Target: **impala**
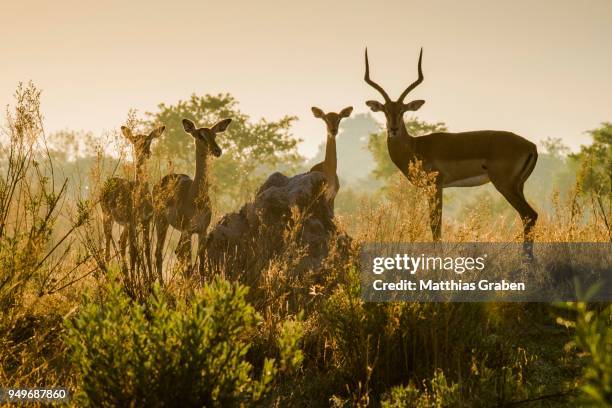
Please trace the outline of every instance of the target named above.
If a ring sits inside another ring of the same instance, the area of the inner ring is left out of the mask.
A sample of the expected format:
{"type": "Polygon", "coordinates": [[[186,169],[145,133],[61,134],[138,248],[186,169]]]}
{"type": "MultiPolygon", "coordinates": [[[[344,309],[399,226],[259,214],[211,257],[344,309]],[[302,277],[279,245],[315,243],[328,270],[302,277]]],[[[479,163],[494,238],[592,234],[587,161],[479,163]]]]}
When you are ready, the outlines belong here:
{"type": "Polygon", "coordinates": [[[365,103],[374,112],[384,112],[386,120],[388,150],[391,160],[408,179],[409,163],[420,161],[424,170],[435,175],[435,193],[429,198],[431,230],[434,240],[439,240],[441,235],[442,207],[442,189],[449,187],[472,187],[491,182],[520,215],[522,221],[526,255],[532,258],[532,231],[538,217],[537,213],[526,201],[523,191],[524,184],[534,169],[538,156],[536,145],[520,136],[510,132],[487,130],[453,133],[440,132],[418,137],[414,137],[408,134],[403,119],[404,112],[417,110],[424,104],[425,100],[415,100],[404,104],[405,97],[423,81],[422,62],[422,47],[418,62],[418,78],[404,90],[396,101],[391,100],[386,91],[378,84],[370,79],[367,47],[365,54],[365,81],[382,95],[384,102],[370,100],[365,103]]]}
{"type": "Polygon", "coordinates": [[[324,113],[319,107],[311,107],[314,117],[322,119],[325,122],[327,133],[326,147],[324,161],[319,163],[312,167],[310,171],[318,171],[324,173],[326,180],[326,185],[325,196],[333,210],[335,197],[340,188],[339,179],[337,175],[337,164],[336,137],[338,133],[340,121],[344,118],[348,118],[354,108],[350,107],[343,108],[339,113],[333,112],[324,113]]]}
{"type": "Polygon", "coordinates": [[[200,273],[203,273],[203,255],[206,232],[211,220],[211,204],[208,189],[208,178],[207,161],[210,154],[216,157],[221,156],[222,152],[216,141],[216,135],[225,131],[233,119],[225,119],[210,127],[197,128],[191,120],[183,119],[182,124],[185,132],[193,137],[195,144],[195,159],[196,167],[193,179],[185,174],[169,174],[163,177],[153,189],[154,215],[157,239],[155,253],[156,268],[160,281],[162,281],[162,252],[169,225],[180,231],[180,236],[178,246],[175,252],[187,275],[191,274],[191,234],[198,234],[198,253],[200,273]]]}
{"type": "Polygon", "coordinates": [[[145,249],[145,266],[150,279],[152,279],[149,229],[153,211],[150,194],[146,176],[145,163],[151,153],[150,148],[153,140],[161,136],[165,129],[165,125],[155,129],[148,134],[134,135],[129,127],[121,126],[123,136],[132,143],[134,150],[136,175],[134,180],[117,177],[110,178],[105,183],[101,192],[100,202],[103,214],[103,225],[105,241],[105,260],[110,260],[110,249],[112,238],[112,228],[114,223],[119,224],[122,228],[119,242],[120,246],[121,258],[125,260],[125,252],[128,241],[130,245],[130,271],[134,270],[137,256],[135,246],[138,228],[142,232],[145,249]]]}

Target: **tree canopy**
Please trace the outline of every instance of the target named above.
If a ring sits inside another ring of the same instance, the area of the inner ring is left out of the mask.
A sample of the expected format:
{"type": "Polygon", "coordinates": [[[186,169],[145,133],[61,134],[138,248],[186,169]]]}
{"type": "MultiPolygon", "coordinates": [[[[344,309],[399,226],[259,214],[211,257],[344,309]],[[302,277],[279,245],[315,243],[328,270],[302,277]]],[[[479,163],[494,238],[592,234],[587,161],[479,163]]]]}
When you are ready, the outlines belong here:
{"type": "Polygon", "coordinates": [[[574,159],[580,164],[580,170],[578,176],[584,191],[590,191],[609,199],[612,194],[612,123],[608,122],[604,122],[601,127],[587,132],[593,138],[593,143],[587,146],[581,146],[580,152],[570,155],[574,159]]]}

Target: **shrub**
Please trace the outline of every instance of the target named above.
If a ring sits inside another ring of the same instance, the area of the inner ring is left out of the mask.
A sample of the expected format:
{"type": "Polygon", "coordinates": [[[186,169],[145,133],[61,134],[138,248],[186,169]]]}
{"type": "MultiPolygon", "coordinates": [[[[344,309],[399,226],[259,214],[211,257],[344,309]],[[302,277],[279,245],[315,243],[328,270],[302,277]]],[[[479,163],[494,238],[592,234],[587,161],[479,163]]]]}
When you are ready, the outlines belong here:
{"type": "Polygon", "coordinates": [[[66,303],[50,300],[51,295],[75,283],[74,276],[79,265],[73,268],[73,258],[70,251],[74,233],[80,225],[79,221],[73,222],[65,211],[67,200],[66,192],[68,184],[56,169],[47,146],[41,111],[41,90],[31,83],[19,84],[14,95],[14,106],[7,106],[3,122],[0,128],[0,384],[26,384],[31,387],[68,386],[70,381],[64,377],[63,350],[59,334],[62,323],[59,309],[66,303]],[[53,305],[52,310],[44,305],[53,305]]]}
{"type": "Polygon", "coordinates": [[[428,381],[424,381],[424,388],[422,392],[411,383],[406,386],[397,386],[392,388],[390,392],[386,394],[381,402],[382,408],[399,408],[404,407],[427,408],[434,408],[456,406],[460,406],[460,390],[458,384],[448,384],[444,374],[441,370],[437,370],[432,379],[428,381]]]}
{"type": "Polygon", "coordinates": [[[53,270],[66,256],[62,244],[73,232],[78,225],[73,226],[61,237],[57,237],[56,225],[60,217],[60,209],[65,202],[66,180],[58,189],[53,178],[53,164],[46,150],[42,117],[40,110],[40,90],[31,83],[25,85],[20,83],[15,93],[16,104],[13,111],[6,109],[6,123],[0,130],[0,328],[10,329],[20,314],[23,304],[24,292],[29,288],[35,289],[39,296],[54,289],[51,277],[53,270]]]}
{"type": "Polygon", "coordinates": [[[558,322],[575,329],[575,342],[578,347],[587,353],[587,362],[583,372],[582,399],[585,406],[612,407],[612,305],[600,306],[594,306],[584,302],[572,303],[567,302],[563,307],[574,312],[576,316],[575,320],[569,320],[559,317],[558,322]]]}
{"type": "MultiPolygon", "coordinates": [[[[88,302],[73,322],[69,322],[66,340],[72,352],[71,357],[76,370],[80,387],[77,397],[81,405],[90,406],[230,406],[259,400],[269,391],[278,369],[273,359],[265,358],[259,379],[253,375],[254,367],[246,358],[252,336],[256,334],[256,327],[260,319],[254,309],[245,299],[247,288],[218,278],[198,292],[190,303],[180,302],[173,307],[157,287],[145,304],[134,304],[117,284],[111,284],[105,300],[101,303],[88,302]]],[[[300,363],[299,351],[295,345],[299,339],[294,326],[288,324],[280,337],[281,368],[300,363]]]]}

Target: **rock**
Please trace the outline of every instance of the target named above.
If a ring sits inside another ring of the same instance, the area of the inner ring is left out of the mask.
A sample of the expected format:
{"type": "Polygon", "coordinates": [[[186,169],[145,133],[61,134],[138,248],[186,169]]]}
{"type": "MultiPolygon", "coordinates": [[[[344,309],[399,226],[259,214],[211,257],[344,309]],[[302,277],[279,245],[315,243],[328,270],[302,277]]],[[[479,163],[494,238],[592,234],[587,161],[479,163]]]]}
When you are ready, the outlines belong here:
{"type": "Polygon", "coordinates": [[[258,272],[267,266],[274,257],[296,255],[295,247],[304,248],[299,258],[291,260],[296,264],[296,271],[317,269],[328,253],[328,248],[338,242],[346,243],[348,236],[339,233],[333,219],[333,209],[324,197],[325,176],[319,172],[311,172],[289,177],[277,172],[267,179],[258,190],[254,200],[246,204],[237,212],[226,214],[209,233],[206,246],[208,269],[213,273],[222,273],[230,278],[244,280],[250,283],[258,278],[258,272]]]}

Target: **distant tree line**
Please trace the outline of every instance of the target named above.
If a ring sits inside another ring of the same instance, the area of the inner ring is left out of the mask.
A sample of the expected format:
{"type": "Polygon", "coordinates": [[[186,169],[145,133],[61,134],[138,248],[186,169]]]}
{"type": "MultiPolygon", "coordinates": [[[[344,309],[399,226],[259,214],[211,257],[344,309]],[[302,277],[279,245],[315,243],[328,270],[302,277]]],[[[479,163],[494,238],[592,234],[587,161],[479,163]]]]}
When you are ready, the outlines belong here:
{"type": "MultiPolygon", "coordinates": [[[[210,169],[212,196],[219,211],[235,210],[250,197],[265,178],[275,170],[290,174],[307,169],[321,159],[324,149],[323,143],[316,157],[308,161],[298,154],[297,147],[300,140],[293,136],[291,127],[297,118],[286,116],[276,121],[262,120],[254,121],[240,110],[236,99],[231,94],[203,95],[192,94],[187,100],[181,100],[174,104],[160,103],[155,111],[146,113],[146,117],[138,120],[132,111],[126,123],[148,129],[163,122],[167,129],[153,148],[152,175],[157,176],[169,170],[191,174],[195,167],[193,139],[182,130],[181,120],[188,117],[199,126],[207,126],[229,116],[234,120],[228,130],[217,141],[223,150],[222,156],[214,159],[210,169]]],[[[537,166],[527,185],[527,196],[537,196],[538,206],[550,208],[550,197],[555,191],[562,193],[570,190],[578,183],[582,194],[591,194],[603,213],[609,215],[612,195],[612,123],[605,122],[598,128],[587,132],[592,138],[592,143],[581,147],[580,151],[572,154],[560,139],[548,138],[542,142],[537,166]]],[[[398,171],[389,158],[385,132],[370,114],[358,114],[343,123],[337,139],[341,185],[339,200],[340,213],[345,202],[347,210],[354,210],[359,192],[370,193],[383,192],[389,181],[398,171]]],[[[89,132],[64,130],[50,136],[49,145],[54,159],[63,163],[61,176],[78,177],[81,189],[89,189],[94,172],[90,169],[102,158],[105,162],[100,178],[106,173],[119,170],[121,160],[125,160],[130,154],[115,157],[109,154],[108,149],[96,146],[97,138],[89,132]]],[[[444,122],[430,123],[412,117],[405,121],[410,134],[418,136],[430,133],[448,131],[444,122]]],[[[449,192],[448,204],[452,207],[454,202],[461,199],[449,192]]]]}

